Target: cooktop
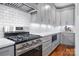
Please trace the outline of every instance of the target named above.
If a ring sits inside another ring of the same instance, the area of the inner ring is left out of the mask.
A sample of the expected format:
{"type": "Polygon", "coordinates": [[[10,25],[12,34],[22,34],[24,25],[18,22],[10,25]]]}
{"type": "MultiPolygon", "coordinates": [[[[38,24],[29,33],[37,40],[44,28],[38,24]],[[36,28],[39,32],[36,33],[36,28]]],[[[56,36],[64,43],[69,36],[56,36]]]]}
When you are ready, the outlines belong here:
{"type": "Polygon", "coordinates": [[[13,41],[17,44],[19,43],[28,41],[40,38],[42,37],[39,35],[30,34],[24,33],[6,33],[5,32],[4,37],[13,41]]]}

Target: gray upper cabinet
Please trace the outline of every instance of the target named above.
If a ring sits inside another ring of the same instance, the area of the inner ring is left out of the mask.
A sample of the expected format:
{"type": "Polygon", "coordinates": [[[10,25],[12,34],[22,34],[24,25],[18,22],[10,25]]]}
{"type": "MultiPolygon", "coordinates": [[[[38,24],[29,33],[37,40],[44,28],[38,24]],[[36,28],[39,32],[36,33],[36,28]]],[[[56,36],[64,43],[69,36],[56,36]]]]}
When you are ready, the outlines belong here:
{"type": "Polygon", "coordinates": [[[55,26],[56,24],[56,9],[54,5],[52,5],[52,8],[50,14],[50,25],[55,26]]]}
{"type": "Polygon", "coordinates": [[[56,26],[60,26],[61,21],[60,10],[58,9],[56,9],[56,16],[55,20],[56,20],[55,24],[56,26]]]}
{"type": "Polygon", "coordinates": [[[36,14],[34,13],[35,14],[31,14],[31,18],[30,22],[32,23],[36,23],[36,14]]]}
{"type": "Polygon", "coordinates": [[[39,6],[39,10],[37,15],[41,16],[39,17],[41,18],[37,17],[40,19],[42,25],[43,24],[49,24],[50,16],[49,18],[50,14],[50,6],[47,4],[42,3],[37,6],[39,6]],[[47,8],[47,6],[48,6],[48,7],[47,8]]]}
{"type": "Polygon", "coordinates": [[[74,12],[73,14],[74,9],[73,8],[69,8],[67,9],[61,10],[61,25],[74,25],[74,12]]]}
{"type": "Polygon", "coordinates": [[[38,6],[37,9],[38,9],[37,13],[33,13],[31,19],[32,17],[31,22],[37,23],[49,25],[47,24],[52,25],[56,24],[55,23],[55,6],[54,8],[53,4],[46,3],[44,4],[45,3],[40,3],[36,5],[38,6]]]}
{"type": "Polygon", "coordinates": [[[42,5],[40,4],[39,3],[37,9],[38,9],[36,17],[36,22],[41,24],[41,19],[42,21],[41,15],[42,17],[41,13],[41,9],[42,5]]]}
{"type": "Polygon", "coordinates": [[[43,13],[42,8],[42,4],[38,4],[37,7],[38,11],[36,13],[32,13],[31,16],[31,22],[36,23],[37,23],[41,24],[43,21],[43,13]]]}
{"type": "Polygon", "coordinates": [[[66,24],[67,16],[67,12],[65,11],[61,11],[60,15],[61,13],[60,18],[61,16],[61,26],[65,26],[66,24]]]}
{"type": "Polygon", "coordinates": [[[41,5],[40,4],[36,5],[39,7],[37,7],[38,11],[36,12],[31,13],[31,23],[39,23],[40,25],[41,21],[41,13],[40,9],[41,5]]]}
{"type": "Polygon", "coordinates": [[[56,9],[54,5],[52,4],[47,3],[45,4],[41,4],[41,23],[48,25],[53,25],[51,26],[55,25],[55,11],[56,9]]]}
{"type": "Polygon", "coordinates": [[[41,20],[42,22],[41,17],[40,11],[39,11],[35,13],[32,13],[31,16],[31,23],[36,23],[41,24],[41,20]]]}
{"type": "Polygon", "coordinates": [[[47,19],[46,16],[47,18],[45,7],[44,9],[45,4],[41,3],[42,4],[38,4],[40,5],[39,12],[40,16],[41,24],[46,24],[47,23],[47,19]]]}
{"type": "Polygon", "coordinates": [[[71,9],[67,11],[68,15],[67,13],[67,19],[66,24],[69,25],[74,25],[74,14],[73,13],[74,9],[71,9]]]}

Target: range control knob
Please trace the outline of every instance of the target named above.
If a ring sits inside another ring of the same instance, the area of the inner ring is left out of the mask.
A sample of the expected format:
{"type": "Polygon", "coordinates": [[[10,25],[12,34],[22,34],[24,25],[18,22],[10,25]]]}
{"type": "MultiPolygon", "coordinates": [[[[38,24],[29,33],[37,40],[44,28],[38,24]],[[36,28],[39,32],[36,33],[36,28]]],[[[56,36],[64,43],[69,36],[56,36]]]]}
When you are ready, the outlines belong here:
{"type": "Polygon", "coordinates": [[[34,45],[38,43],[34,40],[33,42],[32,40],[32,45],[34,45]]]}
{"type": "Polygon", "coordinates": [[[37,43],[37,40],[33,40],[32,43],[37,43]]]}
{"type": "Polygon", "coordinates": [[[28,45],[25,43],[21,46],[26,47],[28,45]]]}
{"type": "Polygon", "coordinates": [[[31,46],[32,45],[32,41],[25,43],[28,45],[26,46],[31,46]]]}
{"type": "Polygon", "coordinates": [[[37,42],[41,42],[40,38],[38,41],[37,39],[37,42]]]}

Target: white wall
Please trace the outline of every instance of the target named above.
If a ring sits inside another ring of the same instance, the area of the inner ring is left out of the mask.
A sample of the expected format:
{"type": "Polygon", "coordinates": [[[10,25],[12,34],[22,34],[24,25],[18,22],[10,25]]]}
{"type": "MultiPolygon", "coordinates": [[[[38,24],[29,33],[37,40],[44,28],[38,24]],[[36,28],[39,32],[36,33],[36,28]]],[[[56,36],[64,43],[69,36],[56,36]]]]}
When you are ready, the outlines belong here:
{"type": "Polygon", "coordinates": [[[28,26],[30,22],[29,23],[31,16],[31,15],[27,13],[14,8],[8,7],[9,6],[0,5],[0,37],[4,36],[3,35],[3,26],[28,26]]]}
{"type": "Polygon", "coordinates": [[[75,33],[76,31],[75,38],[75,52],[78,57],[79,55],[79,3],[78,3],[76,4],[75,5],[75,33]]]}

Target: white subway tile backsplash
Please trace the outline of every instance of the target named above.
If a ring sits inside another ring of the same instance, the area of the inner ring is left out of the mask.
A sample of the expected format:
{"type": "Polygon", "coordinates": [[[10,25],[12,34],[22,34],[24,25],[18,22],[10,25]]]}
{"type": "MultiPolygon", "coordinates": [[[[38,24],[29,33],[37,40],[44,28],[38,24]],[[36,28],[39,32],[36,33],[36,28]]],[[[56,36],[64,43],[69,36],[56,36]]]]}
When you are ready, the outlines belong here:
{"type": "Polygon", "coordinates": [[[4,36],[2,35],[3,33],[2,29],[3,31],[3,26],[28,26],[30,22],[31,16],[30,14],[17,9],[6,6],[2,5],[0,5],[0,37],[4,36]]]}

